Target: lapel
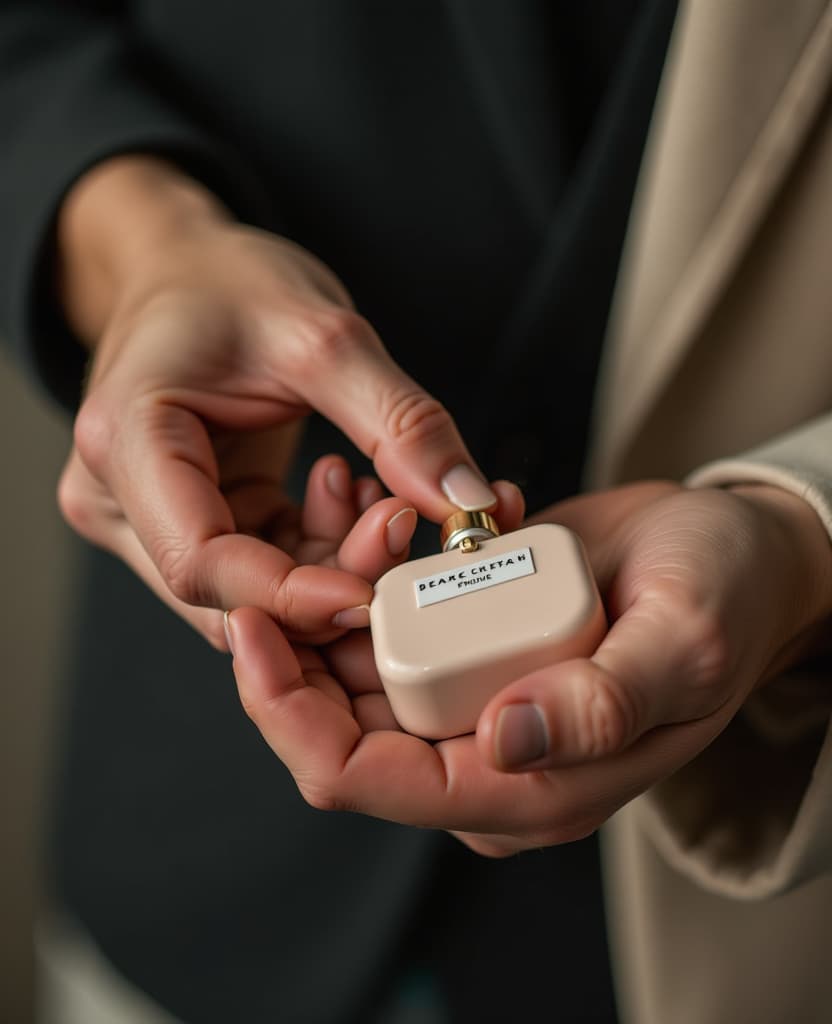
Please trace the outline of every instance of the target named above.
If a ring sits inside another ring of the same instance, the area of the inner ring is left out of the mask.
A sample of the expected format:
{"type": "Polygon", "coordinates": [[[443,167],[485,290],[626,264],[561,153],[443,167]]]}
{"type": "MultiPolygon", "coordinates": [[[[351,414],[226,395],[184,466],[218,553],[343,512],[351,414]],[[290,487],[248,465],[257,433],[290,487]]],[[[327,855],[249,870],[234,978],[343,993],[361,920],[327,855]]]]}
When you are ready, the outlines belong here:
{"type": "Polygon", "coordinates": [[[826,0],[731,0],[686,0],[680,7],[641,171],[600,376],[588,480],[596,484],[612,481],[655,402],[678,369],[783,182],[827,90],[832,69],[832,5],[826,0]]]}

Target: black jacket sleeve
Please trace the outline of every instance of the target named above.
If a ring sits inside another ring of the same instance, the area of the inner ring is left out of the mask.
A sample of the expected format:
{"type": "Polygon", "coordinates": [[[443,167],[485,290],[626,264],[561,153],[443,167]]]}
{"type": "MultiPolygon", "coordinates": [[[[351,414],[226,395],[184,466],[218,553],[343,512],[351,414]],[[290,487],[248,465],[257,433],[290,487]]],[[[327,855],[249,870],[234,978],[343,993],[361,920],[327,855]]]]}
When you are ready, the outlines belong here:
{"type": "Polygon", "coordinates": [[[173,159],[219,195],[243,220],[268,220],[268,196],[245,161],[189,111],[181,110],[164,88],[150,58],[137,47],[125,0],[74,2],[0,1],[0,338],[17,351],[54,396],[71,410],[78,404],[85,356],[62,320],[53,295],[51,245],[56,212],[66,191],[86,169],[109,156],[130,151],[153,153],[173,159]]]}

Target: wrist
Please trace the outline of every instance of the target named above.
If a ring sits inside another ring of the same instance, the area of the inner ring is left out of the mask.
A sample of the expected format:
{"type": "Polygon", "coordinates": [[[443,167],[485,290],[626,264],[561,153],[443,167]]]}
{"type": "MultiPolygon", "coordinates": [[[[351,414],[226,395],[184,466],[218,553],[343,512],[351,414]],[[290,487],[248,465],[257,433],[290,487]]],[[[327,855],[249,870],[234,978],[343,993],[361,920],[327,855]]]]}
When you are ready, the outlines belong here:
{"type": "Polygon", "coordinates": [[[124,289],[142,265],[171,240],[180,240],[189,232],[228,222],[232,215],[210,191],[169,162],[150,156],[125,154],[100,163],[82,176],[68,193],[59,212],[57,224],[57,291],[68,323],[87,347],[93,349],[124,289]]]}

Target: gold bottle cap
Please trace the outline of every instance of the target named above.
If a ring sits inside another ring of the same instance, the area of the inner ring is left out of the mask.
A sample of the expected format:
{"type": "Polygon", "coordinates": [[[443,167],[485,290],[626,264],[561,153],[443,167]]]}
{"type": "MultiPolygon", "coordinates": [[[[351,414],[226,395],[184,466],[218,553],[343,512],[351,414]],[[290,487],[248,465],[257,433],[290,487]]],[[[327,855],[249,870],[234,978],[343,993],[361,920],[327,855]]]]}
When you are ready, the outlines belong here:
{"type": "Polygon", "coordinates": [[[471,550],[476,550],[479,540],[487,540],[499,535],[499,529],[494,519],[488,512],[480,511],[467,511],[461,510],[454,513],[442,524],[440,532],[440,541],[443,552],[461,545],[466,538],[470,538],[469,546],[471,550]]]}

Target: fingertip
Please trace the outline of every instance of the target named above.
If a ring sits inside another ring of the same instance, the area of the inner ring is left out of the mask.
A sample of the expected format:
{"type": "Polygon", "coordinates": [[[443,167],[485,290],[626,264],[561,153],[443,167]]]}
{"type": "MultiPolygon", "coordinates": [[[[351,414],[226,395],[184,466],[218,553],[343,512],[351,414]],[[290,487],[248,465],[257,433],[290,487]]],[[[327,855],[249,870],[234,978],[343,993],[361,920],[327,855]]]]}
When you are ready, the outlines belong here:
{"type": "Polygon", "coordinates": [[[363,604],[358,606],[344,609],[336,613],[333,619],[333,625],[340,629],[353,630],[366,628],[370,625],[369,604],[363,604]]]}
{"type": "Polygon", "coordinates": [[[418,521],[417,513],[405,500],[395,497],[389,497],[373,504],[359,519],[341,545],[338,552],[339,567],[373,583],[385,572],[405,559],[418,521]]]}
{"type": "Polygon", "coordinates": [[[465,511],[483,511],[492,509],[498,504],[498,497],[485,480],[472,466],[466,463],[459,463],[444,473],[440,482],[440,488],[447,499],[458,509],[465,511]]]}
{"type": "Polygon", "coordinates": [[[313,465],[308,477],[302,512],[302,530],[306,537],[328,540],[336,544],[345,536],[355,518],[355,511],[352,476],[348,463],[342,456],[331,454],[319,458],[313,465]]]}
{"type": "Polygon", "coordinates": [[[385,536],[387,549],[392,558],[398,558],[407,552],[418,522],[418,516],[415,509],[409,506],[396,511],[387,522],[385,528],[385,536]]]}
{"type": "Polygon", "coordinates": [[[285,680],[290,685],[300,677],[299,665],[291,647],[278,626],[265,612],[253,607],[242,607],[226,613],[224,619],[230,648],[234,656],[234,672],[242,705],[249,716],[256,720],[258,709],[286,689],[285,680]]]}
{"type": "Polygon", "coordinates": [[[564,737],[560,727],[562,718],[566,713],[561,681],[569,676],[569,670],[564,675],[563,668],[570,662],[563,662],[533,672],[514,681],[494,696],[481,713],[476,730],[477,745],[482,759],[500,772],[520,772],[550,768],[560,762],[563,752],[564,737]]]}
{"type": "Polygon", "coordinates": [[[380,481],[373,477],[362,477],[355,481],[354,488],[354,495],[356,504],[360,513],[367,511],[372,505],[384,499],[385,495],[385,491],[383,486],[380,481]]]}
{"type": "Polygon", "coordinates": [[[492,700],[480,716],[476,732],[477,747],[483,760],[497,770],[503,772],[520,772],[548,767],[547,761],[552,749],[552,732],[545,709],[521,691],[512,694],[512,688],[508,688],[492,700]]]}
{"type": "Polygon", "coordinates": [[[482,754],[500,771],[517,771],[556,768],[595,761],[623,751],[644,731],[634,697],[626,691],[621,682],[590,659],[574,658],[536,671],[508,686],[491,701],[482,714],[478,731],[482,754]]]}
{"type": "Polygon", "coordinates": [[[230,651],[236,656],[264,642],[269,643],[273,642],[272,632],[278,628],[273,619],[265,612],[255,607],[241,607],[233,610],[229,610],[224,613],[224,626],[230,651]]]}
{"type": "Polygon", "coordinates": [[[515,484],[506,480],[493,481],[491,486],[498,499],[498,503],[492,514],[495,518],[502,532],[510,532],[517,529],[522,525],[525,515],[525,499],[519,487],[515,484]]]}
{"type": "Polygon", "coordinates": [[[352,502],[352,478],[349,466],[345,459],[337,454],[327,454],[316,459],[309,471],[305,494],[305,501],[312,499],[320,500],[324,497],[341,503],[352,502]]]}
{"type": "Polygon", "coordinates": [[[276,616],[282,627],[298,637],[333,637],[338,629],[332,624],[337,613],[370,604],[373,594],[372,585],[366,580],[353,573],[342,569],[316,565],[303,565],[294,568],[283,581],[276,595],[275,608],[276,616]]]}
{"type": "Polygon", "coordinates": [[[325,473],[324,478],[328,489],[332,497],[341,502],[348,503],[352,501],[352,480],[350,468],[344,459],[334,457],[325,464],[325,473]]]}
{"type": "Polygon", "coordinates": [[[492,756],[495,767],[503,771],[524,771],[538,765],[550,753],[551,747],[550,731],[544,710],[536,703],[507,704],[498,714],[493,729],[492,756]]]}

